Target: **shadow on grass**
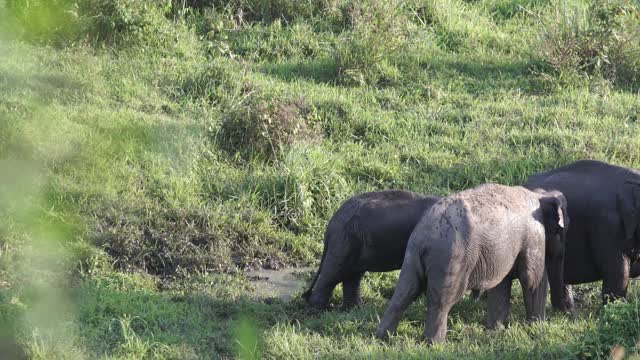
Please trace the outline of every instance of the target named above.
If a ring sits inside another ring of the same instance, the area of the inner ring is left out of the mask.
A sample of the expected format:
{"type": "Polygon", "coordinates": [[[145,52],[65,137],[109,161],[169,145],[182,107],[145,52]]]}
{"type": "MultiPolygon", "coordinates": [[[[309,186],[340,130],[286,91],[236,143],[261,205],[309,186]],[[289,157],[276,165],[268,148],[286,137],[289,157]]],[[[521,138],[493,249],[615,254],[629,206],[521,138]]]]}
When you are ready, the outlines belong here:
{"type": "Polygon", "coordinates": [[[419,65],[435,78],[448,82],[453,81],[460,81],[466,92],[473,94],[490,94],[501,91],[508,90],[520,91],[532,95],[541,94],[547,92],[544,82],[536,75],[534,70],[542,65],[538,62],[527,60],[508,61],[491,59],[479,60],[469,57],[464,58],[447,55],[443,57],[421,62],[419,65]]]}
{"type": "Polygon", "coordinates": [[[60,74],[41,74],[19,75],[13,74],[3,70],[0,74],[0,89],[5,87],[11,91],[22,90],[32,91],[37,96],[38,100],[46,103],[54,99],[77,99],[85,96],[91,89],[90,85],[76,80],[68,76],[60,74]]]}
{"type": "Polygon", "coordinates": [[[269,75],[285,81],[294,81],[298,79],[301,79],[316,83],[332,85],[337,85],[337,75],[335,61],[328,59],[323,59],[311,62],[304,62],[273,64],[264,64],[261,69],[262,72],[269,75]]]}

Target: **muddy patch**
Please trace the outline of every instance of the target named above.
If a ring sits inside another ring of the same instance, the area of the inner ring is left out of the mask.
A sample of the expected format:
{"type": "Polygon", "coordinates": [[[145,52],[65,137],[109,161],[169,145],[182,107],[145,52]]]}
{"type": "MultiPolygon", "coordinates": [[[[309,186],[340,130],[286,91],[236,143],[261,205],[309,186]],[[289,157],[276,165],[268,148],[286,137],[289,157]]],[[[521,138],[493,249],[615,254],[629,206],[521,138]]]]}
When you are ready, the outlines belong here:
{"type": "Polygon", "coordinates": [[[277,298],[286,301],[290,301],[295,293],[302,288],[306,286],[306,282],[304,279],[304,274],[315,270],[310,267],[303,267],[301,268],[287,268],[276,270],[271,270],[263,269],[248,271],[246,274],[247,278],[253,283],[256,288],[256,295],[261,298],[277,298]]]}

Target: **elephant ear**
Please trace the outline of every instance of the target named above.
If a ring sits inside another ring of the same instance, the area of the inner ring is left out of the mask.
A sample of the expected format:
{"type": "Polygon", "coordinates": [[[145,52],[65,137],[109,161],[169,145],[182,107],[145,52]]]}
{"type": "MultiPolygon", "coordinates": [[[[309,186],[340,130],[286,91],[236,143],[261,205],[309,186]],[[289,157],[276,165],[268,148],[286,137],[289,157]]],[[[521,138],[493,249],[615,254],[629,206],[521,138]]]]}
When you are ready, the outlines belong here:
{"type": "Polygon", "coordinates": [[[542,199],[543,204],[543,210],[544,216],[545,226],[550,226],[554,229],[556,233],[566,229],[568,225],[568,218],[566,212],[566,205],[564,205],[563,199],[555,196],[550,196],[542,199]]]}
{"type": "Polygon", "coordinates": [[[638,225],[639,220],[640,200],[640,182],[633,180],[627,180],[626,183],[631,185],[625,186],[625,189],[619,192],[616,197],[618,210],[620,213],[625,233],[625,239],[630,240],[634,237],[635,231],[638,225]]]}

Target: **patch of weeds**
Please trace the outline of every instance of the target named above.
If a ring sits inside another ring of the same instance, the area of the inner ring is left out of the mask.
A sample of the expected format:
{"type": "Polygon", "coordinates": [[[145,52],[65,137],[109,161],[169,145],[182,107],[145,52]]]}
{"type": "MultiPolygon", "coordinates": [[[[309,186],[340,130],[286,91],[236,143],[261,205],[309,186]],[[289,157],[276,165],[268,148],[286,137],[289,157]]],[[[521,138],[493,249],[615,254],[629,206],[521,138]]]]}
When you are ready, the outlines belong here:
{"type": "Polygon", "coordinates": [[[251,91],[251,86],[243,82],[234,75],[234,68],[230,66],[226,62],[218,61],[214,59],[182,79],[180,85],[174,91],[173,95],[176,99],[182,99],[185,97],[195,100],[202,100],[214,106],[225,108],[236,102],[242,95],[251,91]]]}
{"type": "Polygon", "coordinates": [[[476,6],[470,6],[459,0],[449,0],[434,2],[424,2],[415,8],[413,18],[418,24],[429,28],[435,36],[435,41],[441,48],[451,52],[461,52],[476,49],[480,47],[501,48],[508,46],[494,22],[478,10],[476,6]]]}
{"type": "Polygon", "coordinates": [[[247,178],[242,185],[245,192],[251,191],[261,208],[271,212],[275,223],[296,234],[310,233],[321,239],[321,233],[326,223],[322,220],[327,220],[339,201],[349,194],[351,189],[347,181],[343,176],[339,162],[320,151],[313,150],[307,151],[302,148],[297,148],[287,153],[285,157],[276,169],[267,173],[256,172],[247,178]]]}
{"type": "Polygon", "coordinates": [[[640,344],[637,342],[640,337],[640,305],[635,298],[635,301],[630,301],[620,300],[605,306],[598,321],[595,331],[588,333],[580,347],[576,349],[576,355],[580,357],[601,358],[607,357],[612,358],[621,359],[627,351],[632,353],[632,357],[637,356],[640,351],[640,344]],[[618,356],[613,357],[615,351],[618,356]]]}
{"type": "Polygon", "coordinates": [[[556,7],[553,16],[545,21],[545,27],[541,47],[541,54],[546,63],[557,72],[574,72],[591,75],[600,75],[605,79],[613,83],[626,87],[638,87],[640,78],[640,24],[639,20],[640,12],[634,2],[626,0],[613,1],[600,0],[592,2],[587,9],[581,9],[566,5],[556,7]]]}
{"type": "Polygon", "coordinates": [[[255,61],[275,61],[312,59],[328,53],[328,47],[322,36],[319,36],[309,24],[302,22],[296,22],[288,26],[284,26],[281,20],[276,20],[268,25],[258,24],[247,27],[241,31],[229,34],[229,40],[230,52],[245,59],[255,61]]]}
{"type": "Polygon", "coordinates": [[[303,98],[291,100],[287,99],[269,98],[259,94],[251,94],[241,103],[224,114],[220,130],[214,136],[218,146],[231,155],[245,159],[259,158],[269,160],[275,159],[285,153],[287,149],[296,144],[319,142],[322,137],[320,132],[314,124],[309,123],[306,119],[309,109],[303,98]]]}
{"type": "Polygon", "coordinates": [[[528,14],[533,10],[543,8],[549,4],[550,0],[495,0],[493,1],[487,1],[488,5],[487,5],[492,16],[496,21],[508,21],[520,15],[528,14]]]}
{"type": "Polygon", "coordinates": [[[344,33],[335,45],[334,54],[337,73],[344,83],[360,85],[386,83],[391,82],[399,77],[399,72],[391,61],[408,45],[408,39],[405,32],[408,21],[400,11],[397,1],[379,2],[358,2],[354,1],[346,5],[350,15],[350,31],[344,33]]]}

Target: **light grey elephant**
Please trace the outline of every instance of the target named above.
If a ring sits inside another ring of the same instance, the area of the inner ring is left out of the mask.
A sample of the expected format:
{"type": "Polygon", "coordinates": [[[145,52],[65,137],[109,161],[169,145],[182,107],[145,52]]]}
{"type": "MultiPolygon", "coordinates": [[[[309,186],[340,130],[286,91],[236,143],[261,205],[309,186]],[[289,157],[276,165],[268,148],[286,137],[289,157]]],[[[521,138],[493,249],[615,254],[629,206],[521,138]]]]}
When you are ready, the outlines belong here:
{"type": "Polygon", "coordinates": [[[395,291],[376,333],[379,338],[385,339],[389,332],[395,332],[401,315],[420,293],[427,291],[427,309],[425,337],[429,342],[442,342],[446,340],[447,318],[451,307],[460,300],[467,289],[487,290],[488,312],[488,327],[493,328],[505,322],[510,309],[511,287],[513,278],[518,278],[523,290],[527,319],[544,319],[547,288],[547,270],[551,277],[562,281],[563,255],[566,230],[569,224],[565,198],[560,192],[530,191],[522,187],[511,187],[494,184],[486,184],[444,198],[433,205],[420,221],[410,237],[400,275],[395,291]]]}

